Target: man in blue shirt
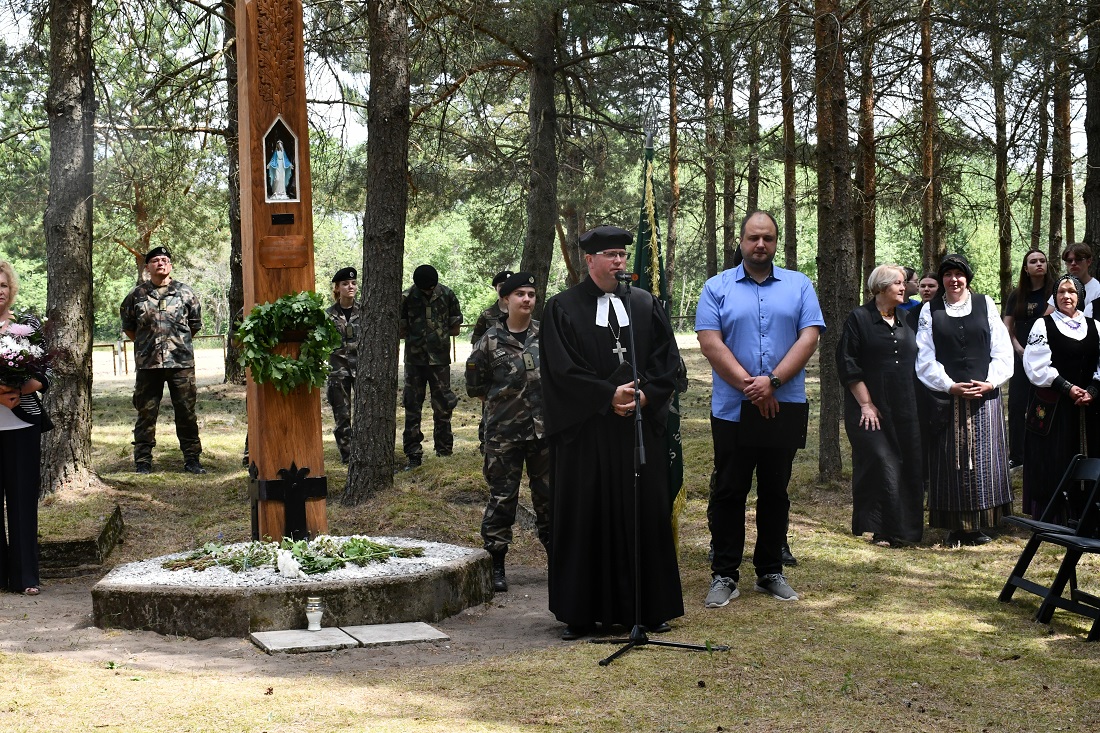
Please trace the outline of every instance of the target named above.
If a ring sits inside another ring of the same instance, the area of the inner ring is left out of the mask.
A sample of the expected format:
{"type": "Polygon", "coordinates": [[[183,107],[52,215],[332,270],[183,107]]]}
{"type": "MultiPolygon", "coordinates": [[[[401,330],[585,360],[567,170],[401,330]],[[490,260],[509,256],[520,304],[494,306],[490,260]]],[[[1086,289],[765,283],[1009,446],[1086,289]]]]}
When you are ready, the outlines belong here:
{"type": "Polygon", "coordinates": [[[708,511],[713,551],[711,588],[705,603],[708,608],[722,607],[738,596],[737,583],[744,550],[746,499],[757,473],[757,540],[753,558],[757,579],[754,589],[784,601],[799,599],[783,575],[782,548],[786,540],[790,504],[787,492],[794,456],[799,447],[793,434],[762,446],[758,429],[741,431],[742,417],[778,421],[781,410],[788,410],[784,418],[805,413],[785,403],[806,403],[805,366],[816,349],[819,335],[825,325],[812,283],[804,274],[774,266],[779,227],[770,213],[759,211],[749,213],[741,223],[741,264],[706,281],[696,313],[696,329],[702,352],[713,368],[711,427],[714,452],[714,473],[708,511]]]}

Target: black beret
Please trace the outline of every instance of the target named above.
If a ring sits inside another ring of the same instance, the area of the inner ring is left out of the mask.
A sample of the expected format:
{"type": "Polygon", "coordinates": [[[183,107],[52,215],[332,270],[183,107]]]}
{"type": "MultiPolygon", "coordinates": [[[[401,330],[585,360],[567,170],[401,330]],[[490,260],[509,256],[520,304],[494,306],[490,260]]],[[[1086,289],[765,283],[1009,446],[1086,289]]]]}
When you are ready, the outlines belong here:
{"type": "Polygon", "coordinates": [[[158,256],[165,256],[171,259],[170,253],[166,247],[162,246],[157,246],[145,254],[145,263],[148,264],[151,259],[158,256]]]}
{"type": "Polygon", "coordinates": [[[415,285],[422,290],[427,290],[436,286],[439,281],[438,273],[434,267],[428,264],[422,264],[415,269],[413,275],[413,280],[415,285]]]}
{"type": "Polygon", "coordinates": [[[622,249],[631,245],[633,241],[633,235],[626,230],[612,226],[599,226],[581,235],[579,242],[581,248],[588,254],[592,254],[609,249],[622,249]]]}
{"type": "Polygon", "coordinates": [[[963,272],[969,284],[973,277],[973,271],[966,257],[961,254],[948,254],[942,260],[937,272],[939,279],[942,280],[946,271],[950,269],[957,269],[963,272]]]}
{"type": "Polygon", "coordinates": [[[513,272],[508,270],[502,270],[495,275],[492,280],[492,286],[496,287],[505,281],[514,274],[513,272]]]}
{"type": "Polygon", "coordinates": [[[345,267],[336,272],[332,279],[333,283],[350,280],[357,280],[357,270],[353,267],[345,267]]]}
{"type": "Polygon", "coordinates": [[[501,297],[506,297],[520,287],[535,287],[536,280],[534,275],[529,272],[518,272],[511,275],[502,283],[499,293],[501,297]]]}

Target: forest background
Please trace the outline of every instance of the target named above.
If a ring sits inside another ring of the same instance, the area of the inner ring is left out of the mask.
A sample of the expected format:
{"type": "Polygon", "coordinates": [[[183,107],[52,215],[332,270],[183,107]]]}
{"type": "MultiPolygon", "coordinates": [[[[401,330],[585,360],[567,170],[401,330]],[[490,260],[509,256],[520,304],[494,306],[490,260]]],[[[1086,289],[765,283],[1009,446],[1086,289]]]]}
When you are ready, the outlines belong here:
{"type": "MultiPolygon", "coordinates": [[[[325,292],[335,268],[399,257],[401,280],[364,284],[364,298],[388,305],[422,261],[436,265],[472,320],[494,297],[486,282],[500,268],[534,269],[552,294],[584,275],[576,237],[589,227],[606,222],[634,228],[640,210],[643,128],[657,124],[657,200],[673,316],[690,316],[704,280],[731,264],[741,214],[768,208],[782,223],[782,262],[808,274],[817,284],[828,325],[820,352],[831,356],[844,315],[861,299],[864,275],[878,262],[893,261],[926,271],[948,251],[965,252],[975,266],[975,288],[1000,300],[1013,285],[1024,250],[1040,247],[1057,263],[1064,243],[1083,239],[1099,251],[1100,178],[1100,109],[1096,54],[1100,46],[1100,2],[976,0],[766,2],[727,0],[617,2],[533,0],[312,0],[304,4],[318,291],[325,292]],[[379,235],[381,221],[370,207],[397,188],[406,196],[397,244],[379,235]],[[371,124],[369,110],[387,84],[407,101],[395,125],[371,124]],[[379,145],[374,165],[392,150],[406,180],[374,174],[370,141],[379,145]]],[[[68,377],[50,401],[72,431],[47,439],[47,490],[88,479],[90,343],[119,336],[118,304],[139,276],[143,252],[161,244],[173,251],[177,278],[194,286],[203,300],[206,333],[226,333],[241,303],[233,2],[113,0],[6,1],[0,56],[0,201],[0,255],[12,261],[23,279],[19,302],[59,322],[55,343],[69,348],[68,377]]],[[[823,480],[839,475],[839,392],[830,358],[823,358],[819,468],[823,480]]],[[[371,478],[384,481],[390,465],[371,460],[371,478]]],[[[227,378],[243,378],[230,350],[227,378]]],[[[349,485],[366,482],[354,459],[349,485]]]]}

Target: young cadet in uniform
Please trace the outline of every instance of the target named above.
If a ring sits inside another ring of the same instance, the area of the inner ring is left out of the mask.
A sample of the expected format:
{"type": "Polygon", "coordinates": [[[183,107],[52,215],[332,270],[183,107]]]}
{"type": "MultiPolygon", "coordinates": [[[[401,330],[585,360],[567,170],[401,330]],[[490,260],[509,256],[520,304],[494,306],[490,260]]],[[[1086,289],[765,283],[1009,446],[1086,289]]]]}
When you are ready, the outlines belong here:
{"type": "Polygon", "coordinates": [[[491,326],[474,346],[466,366],[466,383],[468,395],[483,399],[485,419],[484,475],[491,491],[481,527],[484,546],[493,558],[493,582],[495,592],[508,590],[504,561],[512,537],[523,467],[526,462],[539,540],[550,554],[549,445],[544,435],[542,394],[538,339],[539,323],[531,318],[536,299],[535,278],[530,272],[520,272],[509,276],[500,286],[500,297],[506,301],[507,318],[491,326]]]}
{"type": "Polygon", "coordinates": [[[168,384],[175,415],[176,432],[184,459],[184,471],[195,474],[206,474],[198,458],[202,452],[195,409],[197,394],[192,336],[202,330],[201,310],[198,298],[190,287],[171,278],[172,264],[169,251],[164,247],[155,247],[145,255],[145,267],[150,279],[134,287],[119,307],[123,330],[134,343],[136,372],[133,402],[138,414],[134,430],[135,473],[147,474],[152,472],[152,450],[156,443],[155,433],[164,384],[168,384]]]}
{"type": "Polygon", "coordinates": [[[348,463],[350,451],[352,398],[356,371],[360,310],[355,301],[357,290],[357,273],[354,267],[345,267],[336,272],[332,280],[332,293],[335,303],[325,310],[328,318],[335,324],[341,335],[341,346],[332,352],[328,360],[331,368],[327,384],[327,398],[331,407],[335,423],[334,434],[343,465],[348,463]]]}
{"type": "MultiPolygon", "coordinates": [[[[471,344],[475,346],[489,327],[496,325],[506,316],[507,312],[506,298],[500,295],[501,286],[503,282],[513,275],[512,271],[504,270],[496,274],[492,280],[492,284],[498,295],[497,301],[491,306],[482,312],[475,323],[471,337],[471,344]]],[[[484,440],[485,418],[484,405],[478,431],[479,445],[479,453],[484,454],[484,440]]]]}

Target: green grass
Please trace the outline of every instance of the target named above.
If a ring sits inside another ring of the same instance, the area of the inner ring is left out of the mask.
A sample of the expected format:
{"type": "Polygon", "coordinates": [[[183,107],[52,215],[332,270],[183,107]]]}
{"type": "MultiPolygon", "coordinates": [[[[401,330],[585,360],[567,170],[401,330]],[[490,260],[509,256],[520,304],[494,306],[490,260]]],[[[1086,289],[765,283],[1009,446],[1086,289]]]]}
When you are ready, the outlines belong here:
{"type": "MultiPolygon", "coordinates": [[[[937,544],[942,534],[929,531],[922,546],[898,550],[878,548],[850,534],[850,492],[846,482],[817,485],[816,430],[796,464],[792,486],[792,545],[802,563],[788,574],[803,600],[784,604],[748,591],[724,609],[702,608],[708,584],[706,511],[711,452],[709,429],[709,370],[697,350],[687,352],[692,390],[682,398],[688,504],[680,525],[680,557],[686,612],[670,637],[687,642],[731,645],[731,652],[698,653],[649,647],[630,653],[606,669],[595,665],[607,648],[548,641],[545,650],[501,654],[469,663],[425,669],[364,670],[353,675],[297,674],[291,661],[275,675],[117,670],[61,658],[0,653],[0,729],[8,730],[249,731],[862,731],[1094,731],[1100,729],[1100,644],[1084,643],[1088,621],[1059,611],[1050,627],[1032,623],[1037,599],[1022,592],[1011,605],[995,599],[1024,541],[1010,534],[980,548],[946,549],[937,544]]],[[[170,421],[161,422],[157,464],[167,470],[149,477],[130,474],[128,393],[120,387],[96,395],[95,463],[108,487],[102,496],[122,504],[129,534],[112,563],[195,547],[208,539],[247,539],[246,476],[239,459],[244,436],[243,389],[218,385],[201,389],[202,433],[210,475],[196,478],[180,472],[170,421]]],[[[428,454],[422,469],[398,476],[395,487],[350,510],[336,501],[347,472],[338,462],[325,406],[330,525],[332,533],[400,534],[479,547],[478,527],[486,495],[476,448],[477,405],[464,397],[455,415],[456,455],[446,460],[428,454]]],[[[508,559],[533,566],[546,562],[532,531],[522,530],[508,559]]],[[[72,506],[60,498],[44,509],[43,527],[62,526],[72,506]]],[[[1082,565],[1081,585],[1100,588],[1096,562],[1082,565]]],[[[1046,549],[1036,562],[1050,578],[1059,556],[1046,549]]]]}

